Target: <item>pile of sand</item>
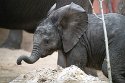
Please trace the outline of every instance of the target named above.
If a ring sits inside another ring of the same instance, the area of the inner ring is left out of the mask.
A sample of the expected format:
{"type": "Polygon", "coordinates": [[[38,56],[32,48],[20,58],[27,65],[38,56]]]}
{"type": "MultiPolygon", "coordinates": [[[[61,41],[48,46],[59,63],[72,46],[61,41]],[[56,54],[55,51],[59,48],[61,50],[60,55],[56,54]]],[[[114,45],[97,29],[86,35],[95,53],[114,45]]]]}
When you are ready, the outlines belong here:
{"type": "Polygon", "coordinates": [[[11,82],[9,83],[108,83],[107,80],[102,80],[97,77],[94,77],[90,75],[85,74],[81,69],[77,67],[72,65],[72,66],[65,68],[66,69],[60,68],[53,69],[47,68],[43,68],[39,70],[35,70],[31,72],[24,74],[21,75],[11,82]]]}

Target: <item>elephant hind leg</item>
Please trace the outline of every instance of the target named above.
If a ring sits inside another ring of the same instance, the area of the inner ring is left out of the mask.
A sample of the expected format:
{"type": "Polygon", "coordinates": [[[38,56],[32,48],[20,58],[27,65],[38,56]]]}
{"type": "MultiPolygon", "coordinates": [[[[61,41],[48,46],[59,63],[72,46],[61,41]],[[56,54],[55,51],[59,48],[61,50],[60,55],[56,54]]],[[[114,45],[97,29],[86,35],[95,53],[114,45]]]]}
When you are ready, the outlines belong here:
{"type": "MultiPolygon", "coordinates": [[[[122,74],[116,75],[118,74],[113,75],[115,74],[112,75],[113,79],[113,83],[125,83],[125,78],[122,74]]],[[[124,74],[125,74],[125,73],[124,72],[124,74]]]]}
{"type": "MultiPolygon", "coordinates": [[[[112,77],[112,79],[113,83],[125,83],[125,71],[119,70],[118,71],[113,69],[113,66],[112,68],[112,73],[111,71],[112,77]],[[113,72],[113,70],[114,70],[114,71],[113,72]]],[[[103,64],[102,69],[104,75],[108,77],[107,66],[107,64],[103,64]]],[[[119,68],[118,66],[117,68],[119,68]]]]}
{"type": "MultiPolygon", "coordinates": [[[[109,48],[110,49],[110,53],[109,51],[110,55],[109,53],[110,57],[111,71],[113,83],[125,83],[125,49],[124,51],[125,47],[125,43],[124,45],[125,40],[124,38],[121,42],[119,38],[118,40],[120,41],[113,41],[115,42],[111,44],[109,48]]],[[[102,65],[102,70],[105,75],[108,76],[107,69],[107,63],[104,59],[104,61],[102,65]]]]}
{"type": "MultiPolygon", "coordinates": [[[[111,57],[110,61],[111,59],[111,71],[113,83],[125,83],[125,64],[124,66],[125,60],[122,60],[117,58],[119,60],[116,60],[116,58],[113,58],[111,57]]],[[[107,66],[107,65],[106,61],[104,61],[102,66],[102,70],[104,74],[104,75],[108,77],[107,66]]]]}

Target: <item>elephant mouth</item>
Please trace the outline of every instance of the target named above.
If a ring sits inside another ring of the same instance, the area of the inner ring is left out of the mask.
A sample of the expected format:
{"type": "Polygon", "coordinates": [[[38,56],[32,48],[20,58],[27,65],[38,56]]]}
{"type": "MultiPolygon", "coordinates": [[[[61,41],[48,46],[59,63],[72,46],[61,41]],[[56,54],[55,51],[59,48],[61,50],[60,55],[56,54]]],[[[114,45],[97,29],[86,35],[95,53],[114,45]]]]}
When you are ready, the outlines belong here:
{"type": "Polygon", "coordinates": [[[41,56],[41,58],[43,58],[49,55],[50,55],[56,51],[55,49],[49,49],[45,51],[44,51],[41,56]]]}

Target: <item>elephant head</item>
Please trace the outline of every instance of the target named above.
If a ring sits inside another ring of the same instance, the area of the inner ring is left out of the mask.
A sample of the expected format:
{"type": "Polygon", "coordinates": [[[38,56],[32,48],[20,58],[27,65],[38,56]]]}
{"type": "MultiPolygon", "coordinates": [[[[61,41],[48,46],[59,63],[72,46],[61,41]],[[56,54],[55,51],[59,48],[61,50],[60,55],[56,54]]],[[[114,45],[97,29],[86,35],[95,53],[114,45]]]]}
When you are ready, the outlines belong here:
{"type": "Polygon", "coordinates": [[[84,9],[80,6],[76,4],[72,3],[68,5],[67,5],[56,10],[51,11],[46,19],[40,23],[36,30],[34,34],[33,46],[33,50],[30,57],[24,56],[19,57],[16,63],[20,65],[22,60],[23,60],[27,63],[31,64],[35,62],[41,57],[43,58],[44,57],[51,54],[55,51],[59,50],[63,50],[66,53],[70,51],[77,43],[78,42],[80,37],[82,36],[85,31],[87,27],[87,23],[88,17],[84,9]]]}

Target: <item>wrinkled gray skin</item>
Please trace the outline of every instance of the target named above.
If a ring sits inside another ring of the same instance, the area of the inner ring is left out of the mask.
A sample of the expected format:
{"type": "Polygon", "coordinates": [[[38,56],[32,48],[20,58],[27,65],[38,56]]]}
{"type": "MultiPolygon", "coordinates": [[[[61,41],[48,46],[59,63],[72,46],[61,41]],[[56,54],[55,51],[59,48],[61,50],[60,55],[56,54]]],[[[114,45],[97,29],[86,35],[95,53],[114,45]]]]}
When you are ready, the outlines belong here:
{"type": "MultiPolygon", "coordinates": [[[[56,8],[62,7],[63,6],[67,4],[70,4],[72,2],[76,2],[77,4],[81,4],[81,5],[88,13],[92,13],[92,10],[90,4],[88,0],[19,0],[21,1],[15,0],[0,0],[0,26],[4,27],[2,28],[13,29],[21,29],[21,30],[11,30],[9,33],[9,35],[7,39],[0,47],[8,48],[12,48],[19,49],[21,45],[22,40],[22,29],[24,30],[28,30],[26,31],[31,32],[33,33],[36,28],[37,23],[47,15],[47,12],[50,8],[55,2],[58,3],[56,8]],[[13,20],[12,22],[8,20],[12,20],[13,19],[15,19],[17,23],[15,23],[14,21],[14,25],[9,25],[12,24],[13,24],[13,20]],[[9,21],[8,22],[4,21],[4,19],[9,21]],[[10,23],[10,24],[6,24],[9,23],[10,23]],[[24,25],[23,27],[21,26],[24,25]],[[16,25],[18,26],[15,26],[16,25]]],[[[92,2],[93,4],[93,0],[91,0],[92,2]]]]}
{"type": "MultiPolygon", "coordinates": [[[[46,57],[47,56],[51,54],[55,51],[59,51],[61,55],[59,55],[58,64],[63,67],[67,67],[71,65],[75,65],[85,71],[85,67],[92,68],[100,70],[102,70],[105,75],[107,76],[107,71],[105,57],[105,44],[103,31],[102,22],[101,20],[97,18],[92,14],[87,15],[84,9],[78,5],[77,5],[73,3],[71,4],[63,7],[56,10],[53,10],[51,14],[43,21],[41,22],[37,28],[37,29],[34,34],[33,46],[33,50],[31,55],[30,57],[24,56],[20,56],[17,61],[17,65],[21,65],[21,61],[23,60],[27,63],[31,64],[35,62],[40,58],[46,57]]],[[[105,18],[107,29],[108,36],[109,40],[109,46],[111,63],[112,73],[113,83],[124,83],[125,81],[125,42],[125,17],[119,14],[111,13],[109,14],[105,14],[105,18]]]]}

